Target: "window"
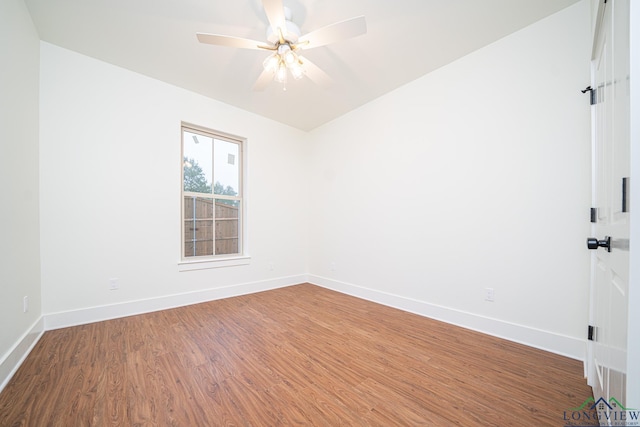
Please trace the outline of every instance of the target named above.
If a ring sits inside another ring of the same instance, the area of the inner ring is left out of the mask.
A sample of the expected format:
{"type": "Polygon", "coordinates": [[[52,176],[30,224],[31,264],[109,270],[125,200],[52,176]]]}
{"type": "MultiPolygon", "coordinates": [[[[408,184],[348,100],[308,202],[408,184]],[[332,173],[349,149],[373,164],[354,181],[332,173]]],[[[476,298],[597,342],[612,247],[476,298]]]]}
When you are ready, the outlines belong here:
{"type": "Polygon", "coordinates": [[[192,125],[182,124],[182,239],[181,260],[186,261],[202,261],[240,257],[243,253],[243,196],[242,173],[244,140],[242,139],[192,125]]]}

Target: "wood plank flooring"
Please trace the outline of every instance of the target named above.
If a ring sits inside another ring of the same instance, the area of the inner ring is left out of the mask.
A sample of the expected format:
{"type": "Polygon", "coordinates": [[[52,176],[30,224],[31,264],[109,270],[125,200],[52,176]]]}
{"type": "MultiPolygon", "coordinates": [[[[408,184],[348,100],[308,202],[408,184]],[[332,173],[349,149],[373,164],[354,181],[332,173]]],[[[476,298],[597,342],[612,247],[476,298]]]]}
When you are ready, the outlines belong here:
{"type": "Polygon", "coordinates": [[[585,382],[581,362],[414,315],[307,284],[158,312],[46,332],[0,396],[0,426],[277,426],[281,425],[354,426],[565,426],[564,411],[580,405],[592,392],[585,382]]]}

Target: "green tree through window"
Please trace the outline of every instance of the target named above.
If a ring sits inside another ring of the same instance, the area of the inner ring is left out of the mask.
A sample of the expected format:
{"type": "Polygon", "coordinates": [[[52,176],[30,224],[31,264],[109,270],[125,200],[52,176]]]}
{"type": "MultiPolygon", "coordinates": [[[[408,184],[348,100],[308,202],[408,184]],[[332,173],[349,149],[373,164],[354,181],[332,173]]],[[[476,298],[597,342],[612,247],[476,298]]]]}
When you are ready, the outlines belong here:
{"type": "Polygon", "coordinates": [[[192,158],[184,157],[183,167],[184,169],[184,191],[186,191],[211,194],[211,186],[207,181],[202,167],[192,158]]]}

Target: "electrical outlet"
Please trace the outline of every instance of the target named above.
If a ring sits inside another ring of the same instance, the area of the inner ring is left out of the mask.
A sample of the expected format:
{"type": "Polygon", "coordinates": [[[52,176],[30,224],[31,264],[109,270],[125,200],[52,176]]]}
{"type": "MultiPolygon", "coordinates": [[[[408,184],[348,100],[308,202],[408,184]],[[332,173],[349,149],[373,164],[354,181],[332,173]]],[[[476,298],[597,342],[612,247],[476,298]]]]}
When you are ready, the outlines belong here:
{"type": "Polygon", "coordinates": [[[330,265],[330,271],[334,272],[335,270],[336,272],[336,264],[335,262],[331,262],[330,265]]]}
{"type": "Polygon", "coordinates": [[[110,278],[109,281],[109,289],[111,290],[115,290],[119,289],[119,287],[118,278],[110,278]]]}
{"type": "Polygon", "coordinates": [[[273,262],[269,262],[268,265],[268,269],[269,271],[273,271],[274,269],[274,264],[273,262]]]}
{"type": "Polygon", "coordinates": [[[493,288],[485,288],[485,301],[492,302],[494,302],[494,297],[495,297],[493,288]]]}
{"type": "Polygon", "coordinates": [[[26,313],[29,311],[29,301],[28,296],[24,296],[23,301],[23,312],[26,313]]]}

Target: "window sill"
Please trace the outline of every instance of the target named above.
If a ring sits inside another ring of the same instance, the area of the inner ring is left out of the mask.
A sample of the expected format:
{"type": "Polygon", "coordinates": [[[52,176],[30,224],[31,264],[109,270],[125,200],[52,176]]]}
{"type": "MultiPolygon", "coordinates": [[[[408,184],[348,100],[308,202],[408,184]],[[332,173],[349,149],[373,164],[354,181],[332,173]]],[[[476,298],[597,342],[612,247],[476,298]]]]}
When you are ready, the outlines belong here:
{"type": "Polygon", "coordinates": [[[180,261],[178,264],[178,272],[217,268],[244,265],[250,264],[251,258],[250,256],[235,256],[237,257],[223,258],[187,261],[180,261]]]}

